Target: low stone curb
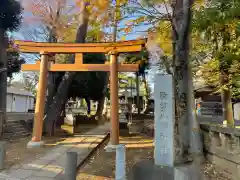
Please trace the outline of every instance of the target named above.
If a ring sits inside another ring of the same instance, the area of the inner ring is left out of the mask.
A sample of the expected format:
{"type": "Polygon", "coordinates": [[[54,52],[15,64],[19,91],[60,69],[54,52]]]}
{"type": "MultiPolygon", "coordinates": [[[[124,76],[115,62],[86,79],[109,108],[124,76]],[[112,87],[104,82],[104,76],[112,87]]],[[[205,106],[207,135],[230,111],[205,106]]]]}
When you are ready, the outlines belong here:
{"type": "MultiPolygon", "coordinates": [[[[82,162],[80,162],[77,168],[80,169],[82,165],[83,166],[86,162],[96,151],[110,136],[110,133],[107,133],[105,137],[103,139],[97,146],[92,149],[86,157],[86,158],[83,159],[82,162]]],[[[93,144],[97,141],[96,140],[91,143],[92,144],[93,144]]]]}

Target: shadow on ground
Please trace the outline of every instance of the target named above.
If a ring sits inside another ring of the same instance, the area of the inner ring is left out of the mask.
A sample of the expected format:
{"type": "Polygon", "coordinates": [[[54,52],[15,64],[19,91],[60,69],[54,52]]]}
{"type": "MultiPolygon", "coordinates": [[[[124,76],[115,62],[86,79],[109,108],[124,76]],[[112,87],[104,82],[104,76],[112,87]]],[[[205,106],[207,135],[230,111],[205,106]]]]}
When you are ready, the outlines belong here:
{"type": "MultiPolygon", "coordinates": [[[[109,142],[105,142],[89,160],[79,169],[78,174],[77,180],[86,180],[84,179],[93,180],[113,180],[115,176],[115,152],[105,152],[104,148],[107,144],[109,142]]],[[[153,158],[153,141],[151,137],[147,137],[143,135],[137,134],[139,135],[132,135],[127,133],[127,130],[125,133],[121,133],[122,135],[120,138],[120,144],[125,144],[127,148],[126,151],[126,168],[128,176],[130,175],[130,170],[136,162],[138,162],[142,160],[148,160],[153,158]]]]}

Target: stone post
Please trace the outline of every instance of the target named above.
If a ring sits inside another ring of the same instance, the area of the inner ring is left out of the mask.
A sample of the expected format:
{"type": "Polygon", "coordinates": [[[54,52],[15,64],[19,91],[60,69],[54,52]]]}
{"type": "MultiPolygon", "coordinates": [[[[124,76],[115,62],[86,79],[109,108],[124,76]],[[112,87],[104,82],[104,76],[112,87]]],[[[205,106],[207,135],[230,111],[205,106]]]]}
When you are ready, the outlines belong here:
{"type": "Polygon", "coordinates": [[[77,153],[75,152],[67,152],[67,158],[65,170],[65,180],[76,180],[77,168],[77,153]]]}
{"type": "Polygon", "coordinates": [[[118,180],[126,180],[126,152],[125,152],[126,150],[125,145],[119,144],[118,146],[117,144],[116,151],[116,164],[115,179],[118,180]]]}

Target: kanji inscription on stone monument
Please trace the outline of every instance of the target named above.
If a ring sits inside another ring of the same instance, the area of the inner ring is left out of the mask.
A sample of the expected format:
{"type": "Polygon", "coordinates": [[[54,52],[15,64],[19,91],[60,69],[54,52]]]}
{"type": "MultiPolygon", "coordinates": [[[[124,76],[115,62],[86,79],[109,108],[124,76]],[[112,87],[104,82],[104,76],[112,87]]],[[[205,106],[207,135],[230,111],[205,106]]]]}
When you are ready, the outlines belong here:
{"type": "Polygon", "coordinates": [[[154,149],[155,163],[156,165],[173,167],[174,157],[174,143],[173,145],[174,139],[174,134],[173,113],[174,109],[173,102],[172,76],[170,75],[163,75],[157,74],[155,77],[154,93],[155,115],[155,151],[154,149]],[[164,81],[164,86],[163,84],[164,81]]]}

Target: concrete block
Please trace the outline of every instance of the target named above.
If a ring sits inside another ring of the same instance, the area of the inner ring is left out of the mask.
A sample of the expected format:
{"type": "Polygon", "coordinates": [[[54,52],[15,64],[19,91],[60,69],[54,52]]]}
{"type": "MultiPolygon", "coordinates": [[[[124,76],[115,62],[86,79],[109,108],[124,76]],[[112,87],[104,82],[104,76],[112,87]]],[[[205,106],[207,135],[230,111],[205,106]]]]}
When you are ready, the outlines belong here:
{"type": "Polygon", "coordinates": [[[131,170],[129,175],[129,179],[132,180],[181,180],[202,180],[203,178],[198,170],[201,169],[193,165],[185,165],[172,167],[162,166],[155,166],[153,161],[149,160],[144,160],[137,163],[135,164],[131,170]]]}

